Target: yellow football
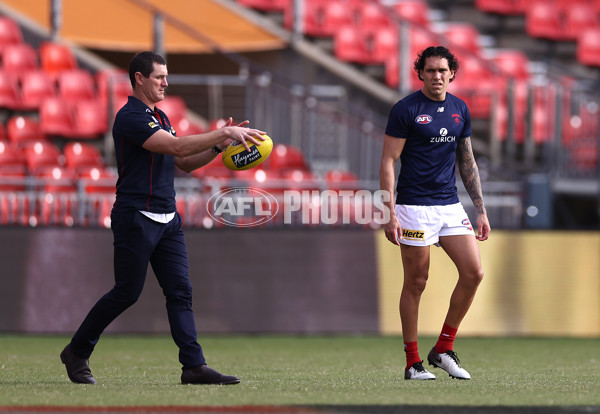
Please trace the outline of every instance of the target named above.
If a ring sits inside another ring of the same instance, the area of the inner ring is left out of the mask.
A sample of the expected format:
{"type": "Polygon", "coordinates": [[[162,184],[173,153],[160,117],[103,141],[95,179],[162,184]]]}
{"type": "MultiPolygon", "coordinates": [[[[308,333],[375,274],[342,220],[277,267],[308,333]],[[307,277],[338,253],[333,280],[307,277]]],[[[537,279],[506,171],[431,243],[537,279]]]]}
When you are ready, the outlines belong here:
{"type": "Polygon", "coordinates": [[[231,170],[237,171],[250,169],[259,165],[267,159],[271,152],[273,147],[273,143],[270,137],[266,135],[262,136],[266,139],[260,142],[258,146],[251,142],[247,141],[250,151],[246,150],[244,146],[239,142],[235,141],[226,148],[222,153],[222,161],[225,166],[231,170]]]}

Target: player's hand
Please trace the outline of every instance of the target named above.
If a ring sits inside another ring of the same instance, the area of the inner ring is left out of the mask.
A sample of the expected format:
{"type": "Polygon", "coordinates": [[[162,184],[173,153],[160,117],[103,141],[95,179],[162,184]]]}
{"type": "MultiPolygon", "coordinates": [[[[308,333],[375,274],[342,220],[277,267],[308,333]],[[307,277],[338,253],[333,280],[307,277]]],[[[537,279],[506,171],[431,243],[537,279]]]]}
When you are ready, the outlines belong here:
{"type": "Polygon", "coordinates": [[[488,239],[491,229],[487,215],[487,214],[483,213],[478,215],[477,220],[477,229],[478,233],[475,238],[480,241],[484,241],[488,239]]]}
{"type": "Polygon", "coordinates": [[[395,245],[400,246],[400,242],[399,241],[402,237],[402,232],[400,224],[396,216],[392,215],[389,221],[384,225],[384,230],[386,237],[391,243],[395,245]]]}
{"type": "Polygon", "coordinates": [[[226,129],[227,138],[223,142],[224,145],[228,145],[234,141],[238,141],[244,146],[247,151],[250,151],[248,141],[260,146],[260,142],[265,140],[264,136],[267,132],[260,130],[245,127],[249,124],[248,120],[243,121],[234,126],[233,125],[233,120],[230,116],[222,128],[226,129]]]}

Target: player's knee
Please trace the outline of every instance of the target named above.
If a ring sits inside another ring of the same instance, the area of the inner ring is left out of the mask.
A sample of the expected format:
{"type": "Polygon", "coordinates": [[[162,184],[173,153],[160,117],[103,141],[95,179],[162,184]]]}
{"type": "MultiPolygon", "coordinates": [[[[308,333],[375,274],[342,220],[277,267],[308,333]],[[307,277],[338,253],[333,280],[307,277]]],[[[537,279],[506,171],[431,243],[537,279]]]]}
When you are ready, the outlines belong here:
{"type": "Polygon", "coordinates": [[[474,269],[466,274],[464,275],[463,280],[474,288],[477,288],[483,279],[484,275],[483,269],[481,267],[477,269],[474,269]]]}
{"type": "Polygon", "coordinates": [[[428,277],[427,275],[423,276],[415,277],[404,281],[404,288],[409,291],[413,294],[418,295],[422,294],[426,287],[428,277]]]}

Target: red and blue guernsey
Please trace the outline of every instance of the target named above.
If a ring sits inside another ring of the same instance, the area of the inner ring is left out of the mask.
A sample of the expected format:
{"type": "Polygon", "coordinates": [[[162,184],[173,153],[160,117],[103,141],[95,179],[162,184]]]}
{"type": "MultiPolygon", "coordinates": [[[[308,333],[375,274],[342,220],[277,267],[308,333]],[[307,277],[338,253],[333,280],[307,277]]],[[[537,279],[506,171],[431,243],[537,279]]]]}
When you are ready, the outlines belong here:
{"type": "Polygon", "coordinates": [[[166,115],[158,108],[151,109],[141,101],[133,96],[129,96],[128,101],[117,113],[113,127],[113,132],[118,172],[118,178],[116,186],[116,200],[113,207],[114,211],[123,212],[135,210],[156,213],[172,213],[176,211],[174,180],[174,171],[175,165],[173,156],[150,152],[142,147],[145,141],[161,128],[174,135],[176,135],[166,115]]]}
{"type": "Polygon", "coordinates": [[[455,173],[455,160],[458,141],[471,136],[471,120],[468,108],[464,101],[447,92],[444,101],[435,101],[428,98],[420,90],[407,96],[395,104],[391,110],[385,133],[391,137],[404,138],[406,142],[400,157],[401,165],[396,187],[397,193],[396,204],[417,205],[446,205],[458,203],[455,173]]]}

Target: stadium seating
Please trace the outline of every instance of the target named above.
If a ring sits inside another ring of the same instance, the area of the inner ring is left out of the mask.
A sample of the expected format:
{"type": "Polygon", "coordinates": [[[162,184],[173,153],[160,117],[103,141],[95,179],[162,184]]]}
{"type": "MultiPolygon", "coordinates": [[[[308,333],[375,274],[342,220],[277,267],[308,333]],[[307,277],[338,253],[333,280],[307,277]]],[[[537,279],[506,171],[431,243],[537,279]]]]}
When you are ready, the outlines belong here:
{"type": "Polygon", "coordinates": [[[59,149],[53,144],[47,141],[41,140],[40,141],[28,142],[23,148],[23,152],[29,172],[34,175],[40,168],[60,166],[60,160],[61,154],[59,149]]]}
{"type": "Polygon", "coordinates": [[[38,190],[41,190],[47,193],[66,192],[74,192],[77,190],[75,178],[76,179],[75,171],[56,165],[50,166],[39,166],[33,175],[39,180],[40,185],[38,186],[38,190]]]}
{"type": "Polygon", "coordinates": [[[156,107],[162,110],[167,116],[172,126],[178,124],[181,120],[186,118],[187,107],[185,102],[183,98],[179,96],[172,95],[168,95],[161,101],[157,103],[156,107]]]}
{"type": "Polygon", "coordinates": [[[206,165],[201,168],[195,170],[191,173],[194,177],[202,179],[207,178],[218,180],[228,179],[233,177],[233,171],[228,169],[222,162],[221,156],[217,156],[213,161],[206,165]]]}
{"type": "Polygon", "coordinates": [[[43,100],[40,106],[39,113],[40,125],[43,133],[48,137],[57,136],[71,138],[75,138],[76,136],[72,118],[71,107],[68,102],[58,97],[53,97],[43,100]]]}
{"type": "Polygon", "coordinates": [[[300,170],[309,171],[309,167],[305,159],[304,155],[299,148],[293,146],[281,144],[276,144],[271,154],[265,163],[265,169],[273,171],[300,170]]]}
{"type": "Polygon", "coordinates": [[[562,28],[560,10],[555,3],[547,1],[536,1],[529,6],[526,11],[526,26],[525,26],[527,34],[533,37],[554,40],[566,40],[566,35],[562,28]]]}
{"type": "Polygon", "coordinates": [[[83,168],[88,169],[88,167],[95,167],[100,168],[104,166],[103,158],[98,148],[90,143],[80,142],[68,142],[64,147],[62,152],[63,152],[65,159],[65,166],[75,171],[77,171],[83,168]]]}
{"type": "Polygon", "coordinates": [[[409,0],[397,2],[392,6],[397,16],[412,23],[425,27],[429,27],[430,23],[429,14],[429,7],[426,1],[422,0],[409,0]]]}
{"type": "Polygon", "coordinates": [[[19,44],[23,42],[23,38],[21,30],[18,24],[12,19],[8,17],[4,16],[0,16],[0,52],[6,45],[19,44]]]}
{"type": "MultiPolygon", "coordinates": [[[[344,25],[352,25],[352,15],[346,4],[341,0],[331,0],[327,1],[317,0],[306,0],[304,3],[303,33],[308,36],[321,37],[333,37],[338,28],[344,25]]],[[[284,16],[284,26],[291,31],[294,27],[294,11],[292,7],[288,7],[285,11],[284,16]]]]}
{"type": "Polygon", "coordinates": [[[75,69],[71,70],[65,70],[57,73],[58,96],[62,99],[66,101],[95,100],[97,96],[95,86],[94,78],[89,71],[82,69],[75,69]]]}
{"type": "Polygon", "coordinates": [[[355,174],[345,170],[335,169],[333,170],[329,170],[324,173],[324,178],[327,189],[332,190],[336,190],[359,189],[359,177],[355,174]]]}
{"type": "Polygon", "coordinates": [[[71,103],[69,103],[71,107],[71,119],[72,131],[66,137],[81,139],[94,139],[107,132],[108,128],[108,109],[104,106],[100,100],[94,99],[88,100],[81,100],[71,103]]]}
{"type": "Polygon", "coordinates": [[[349,7],[352,14],[354,23],[357,28],[360,28],[361,31],[374,32],[383,27],[393,25],[393,20],[379,2],[374,1],[356,0],[349,0],[349,7]]]}
{"type": "Polygon", "coordinates": [[[584,4],[576,2],[571,5],[571,6],[564,9],[565,16],[564,31],[564,38],[575,41],[584,30],[600,27],[599,16],[589,4],[584,4]]]}
{"type": "Polygon", "coordinates": [[[42,141],[46,139],[39,123],[37,119],[31,116],[19,116],[21,115],[9,118],[6,125],[7,137],[12,143],[18,146],[22,146],[29,142],[38,141],[42,141]]]}
{"type": "Polygon", "coordinates": [[[25,159],[22,154],[19,148],[14,144],[6,140],[0,140],[0,167],[11,166],[25,166],[25,159]]]}
{"type": "Polygon", "coordinates": [[[132,94],[132,87],[127,72],[119,69],[107,69],[96,72],[95,81],[99,98],[108,109],[108,103],[109,95],[112,100],[112,111],[114,115],[127,101],[128,96],[132,94]]]}
{"type": "Polygon", "coordinates": [[[496,64],[500,71],[504,76],[511,77],[518,80],[527,80],[530,78],[529,67],[529,59],[522,51],[515,49],[506,49],[502,50],[498,50],[491,59],[496,64]]]}
{"type": "Polygon", "coordinates": [[[180,120],[177,124],[173,126],[175,129],[177,136],[183,136],[197,134],[205,132],[203,126],[197,123],[193,122],[186,118],[180,120]]]}
{"type": "Polygon", "coordinates": [[[475,0],[475,6],[480,10],[485,12],[498,14],[503,15],[520,15],[524,14],[526,10],[527,4],[529,0],[475,0]]]}
{"type": "Polygon", "coordinates": [[[41,70],[34,70],[23,73],[20,77],[20,107],[25,110],[39,111],[42,101],[47,98],[56,96],[56,87],[52,78],[45,72],[41,70]]]}
{"type": "Polygon", "coordinates": [[[38,54],[34,48],[29,43],[20,43],[18,44],[10,44],[5,46],[1,51],[2,63],[2,69],[5,71],[20,75],[25,72],[31,70],[35,70],[39,68],[38,54]]]}
{"type": "Polygon", "coordinates": [[[457,23],[453,24],[449,24],[442,32],[449,43],[450,48],[460,57],[470,53],[481,55],[481,48],[479,44],[479,38],[480,34],[478,30],[474,25],[465,23],[457,23]]]}
{"type": "Polygon", "coordinates": [[[21,102],[19,94],[19,88],[18,79],[15,73],[2,70],[0,70],[0,108],[11,110],[18,110],[21,106],[21,102]]]}
{"type": "Polygon", "coordinates": [[[78,68],[78,64],[72,51],[68,46],[57,42],[45,41],[39,46],[39,55],[41,68],[48,74],[52,76],[58,76],[61,72],[73,70],[78,68]]]}
{"type": "Polygon", "coordinates": [[[363,34],[352,24],[340,27],[336,32],[334,36],[334,45],[333,49],[335,57],[346,62],[365,64],[377,63],[373,57],[368,52],[363,34]]]}
{"type": "Polygon", "coordinates": [[[208,128],[209,131],[212,131],[220,128],[224,126],[226,122],[226,120],[225,120],[221,118],[217,119],[214,119],[210,121],[208,128]]]}
{"type": "Polygon", "coordinates": [[[600,39],[600,27],[596,28],[590,28],[583,31],[578,37],[576,49],[576,55],[577,59],[581,64],[596,67],[600,67],[600,42],[597,40],[600,39]]]}

